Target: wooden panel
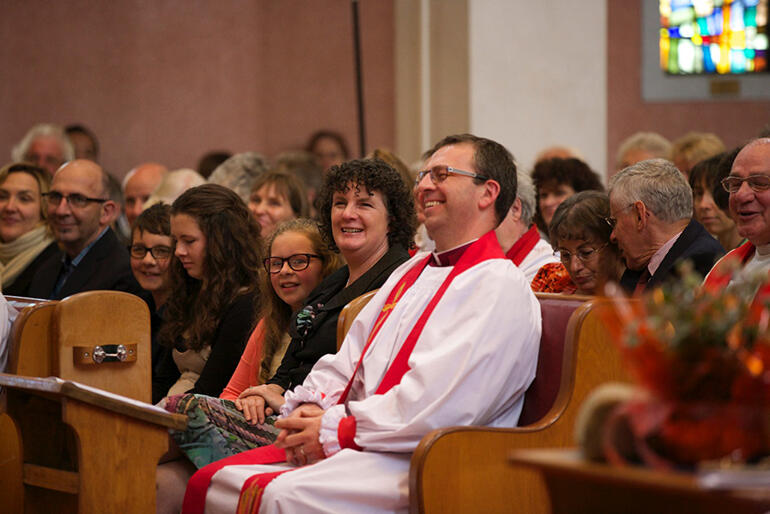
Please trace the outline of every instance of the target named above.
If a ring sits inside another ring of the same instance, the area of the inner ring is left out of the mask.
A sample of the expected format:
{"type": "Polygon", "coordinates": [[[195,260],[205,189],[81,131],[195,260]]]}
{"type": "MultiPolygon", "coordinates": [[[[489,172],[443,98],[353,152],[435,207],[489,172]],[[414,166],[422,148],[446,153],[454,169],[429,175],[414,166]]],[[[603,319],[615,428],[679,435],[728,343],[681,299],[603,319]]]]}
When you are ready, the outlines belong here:
{"type": "Polygon", "coordinates": [[[155,493],[155,477],[158,460],[168,449],[168,433],[164,427],[120,415],[74,400],[63,400],[63,420],[74,428],[78,438],[80,486],[78,513],[82,514],[116,512],[154,512],[156,506],[155,493]],[[105,479],[109,485],[105,488],[105,479]]]}
{"type": "Polygon", "coordinates": [[[580,307],[572,316],[568,328],[563,370],[570,371],[565,377],[554,407],[541,421],[530,426],[507,429],[494,429],[483,427],[453,427],[436,430],[425,436],[413,455],[410,473],[410,509],[412,513],[515,512],[534,514],[550,512],[547,493],[541,479],[535,471],[509,465],[506,457],[513,448],[574,447],[574,424],[581,403],[596,386],[609,381],[628,381],[627,375],[621,364],[617,349],[605,330],[600,311],[609,307],[606,300],[596,299],[580,307]]]}
{"type": "Polygon", "coordinates": [[[539,471],[545,478],[554,514],[582,512],[622,512],[630,514],[698,512],[700,514],[758,514],[767,512],[770,507],[770,494],[765,488],[745,491],[707,490],[699,487],[692,474],[677,472],[663,472],[641,467],[616,467],[584,461],[576,450],[547,450],[520,450],[513,452],[511,459],[516,465],[524,465],[539,471]]]}
{"type": "Polygon", "coordinates": [[[339,350],[343,341],[352,323],[358,314],[376,293],[379,290],[372,290],[354,299],[343,308],[338,316],[337,331],[337,350],[339,350]]]}
{"type": "Polygon", "coordinates": [[[28,464],[23,464],[23,478],[24,484],[72,494],[77,494],[79,487],[79,478],[78,474],[74,472],[64,471],[53,468],[28,464]]]}
{"type": "Polygon", "coordinates": [[[54,313],[53,324],[55,337],[58,343],[54,348],[54,374],[64,379],[77,381],[101,389],[145,402],[151,402],[151,360],[149,311],[144,301],[136,296],[116,291],[91,291],[69,297],[59,302],[54,313]],[[73,348],[79,346],[107,345],[108,344],[137,344],[136,362],[105,362],[101,364],[82,365],[73,362],[73,348]]]}
{"type": "Polygon", "coordinates": [[[10,341],[9,356],[7,371],[11,373],[30,376],[49,376],[53,374],[52,361],[52,352],[50,344],[51,332],[51,322],[56,302],[46,302],[23,309],[14,323],[10,341]]]}

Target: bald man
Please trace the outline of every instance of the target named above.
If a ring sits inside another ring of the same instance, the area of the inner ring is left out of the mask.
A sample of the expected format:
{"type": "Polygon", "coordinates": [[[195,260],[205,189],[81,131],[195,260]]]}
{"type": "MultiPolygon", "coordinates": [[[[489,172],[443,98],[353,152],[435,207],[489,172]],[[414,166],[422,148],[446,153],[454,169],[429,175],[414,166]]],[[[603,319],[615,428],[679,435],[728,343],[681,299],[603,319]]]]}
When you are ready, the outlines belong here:
{"type": "Polygon", "coordinates": [[[41,298],[58,299],[86,290],[119,290],[137,294],[141,291],[130,270],[128,252],[108,226],[117,206],[108,196],[109,178],[104,170],[96,163],[86,160],[74,160],[64,165],[55,175],[47,199],[48,221],[61,251],[49,257],[42,265],[30,284],[29,296],[41,298]]]}
{"type": "Polygon", "coordinates": [[[125,212],[126,218],[131,226],[143,209],[143,205],[168,171],[166,167],[157,163],[144,163],[131,170],[126,176],[123,183],[123,191],[125,199],[125,212]]]}

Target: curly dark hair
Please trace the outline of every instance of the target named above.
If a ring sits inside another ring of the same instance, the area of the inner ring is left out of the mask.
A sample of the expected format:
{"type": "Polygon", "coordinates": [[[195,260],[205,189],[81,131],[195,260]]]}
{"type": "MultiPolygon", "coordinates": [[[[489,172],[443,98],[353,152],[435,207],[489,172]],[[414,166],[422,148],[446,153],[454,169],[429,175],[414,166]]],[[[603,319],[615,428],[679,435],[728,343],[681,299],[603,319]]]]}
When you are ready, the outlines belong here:
{"type": "MultiPolygon", "coordinates": [[[[489,139],[466,133],[446,136],[422,155],[423,160],[427,160],[439,149],[446,146],[465,143],[473,144],[474,150],[474,164],[478,173],[497,182],[500,186],[500,191],[495,202],[495,212],[498,224],[504,219],[516,197],[517,191],[517,169],[513,155],[501,144],[489,139]]],[[[483,182],[477,178],[473,181],[478,184],[483,182]]]]}
{"type": "Polygon", "coordinates": [[[325,176],[324,183],[318,197],[319,213],[319,230],[331,249],[336,252],[340,252],[333,238],[331,220],[332,200],[335,192],[346,192],[352,183],[357,187],[364,187],[368,192],[378,191],[382,194],[389,218],[388,246],[400,245],[407,249],[414,247],[414,236],[417,224],[414,200],[411,190],[407,187],[399,173],[386,163],[378,159],[362,159],[348,161],[339,165],[331,167],[325,176]]]}
{"type": "Polygon", "coordinates": [[[236,297],[261,291],[260,280],[263,257],[263,249],[259,226],[240,197],[230,189],[214,184],[206,184],[186,190],[171,206],[171,217],[182,214],[193,217],[206,239],[206,248],[203,266],[203,278],[199,280],[189,276],[178,259],[174,258],[170,267],[172,293],[168,302],[167,315],[159,336],[163,344],[174,347],[181,343],[187,348],[198,351],[210,343],[221,317],[236,297]]]}

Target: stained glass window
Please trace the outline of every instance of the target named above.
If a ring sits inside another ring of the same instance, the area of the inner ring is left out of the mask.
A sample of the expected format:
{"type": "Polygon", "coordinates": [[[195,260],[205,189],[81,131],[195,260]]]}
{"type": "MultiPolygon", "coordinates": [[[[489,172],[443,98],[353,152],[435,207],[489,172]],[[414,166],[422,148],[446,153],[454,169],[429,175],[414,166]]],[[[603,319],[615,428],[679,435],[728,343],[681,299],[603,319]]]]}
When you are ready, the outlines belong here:
{"type": "Polygon", "coordinates": [[[680,75],[709,74],[727,74],[768,73],[768,0],[660,0],[660,66],[666,73],[680,75]]]}

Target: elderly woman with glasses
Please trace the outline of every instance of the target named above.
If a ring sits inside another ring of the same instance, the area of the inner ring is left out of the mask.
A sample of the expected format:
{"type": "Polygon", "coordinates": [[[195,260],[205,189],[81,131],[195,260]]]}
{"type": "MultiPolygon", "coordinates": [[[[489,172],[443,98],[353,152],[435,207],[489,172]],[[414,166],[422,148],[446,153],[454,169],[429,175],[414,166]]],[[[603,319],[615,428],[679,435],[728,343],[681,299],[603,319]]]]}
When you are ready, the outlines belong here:
{"type": "Polygon", "coordinates": [[[547,264],[539,270],[532,283],[533,291],[593,295],[601,293],[603,285],[609,281],[618,281],[623,273],[624,267],[619,250],[610,240],[613,222],[610,216],[609,200],[606,194],[596,191],[583,191],[572,196],[559,205],[555,212],[549,228],[551,245],[562,263],[547,264]]]}

